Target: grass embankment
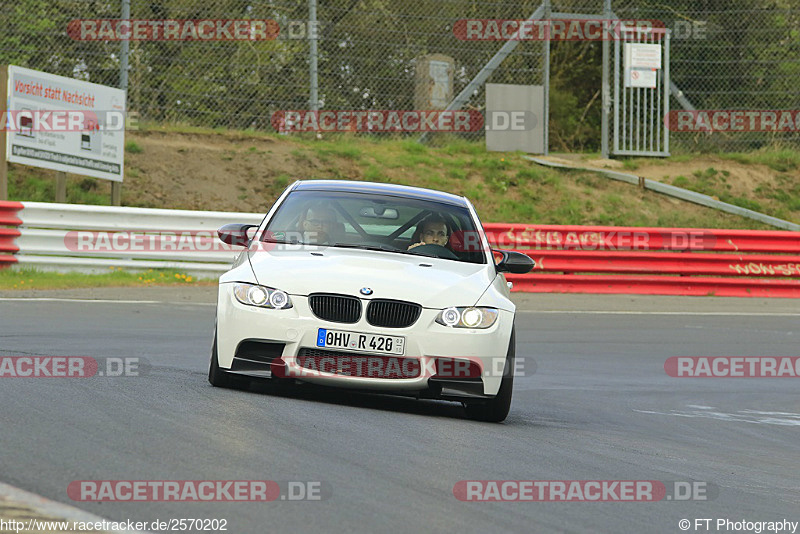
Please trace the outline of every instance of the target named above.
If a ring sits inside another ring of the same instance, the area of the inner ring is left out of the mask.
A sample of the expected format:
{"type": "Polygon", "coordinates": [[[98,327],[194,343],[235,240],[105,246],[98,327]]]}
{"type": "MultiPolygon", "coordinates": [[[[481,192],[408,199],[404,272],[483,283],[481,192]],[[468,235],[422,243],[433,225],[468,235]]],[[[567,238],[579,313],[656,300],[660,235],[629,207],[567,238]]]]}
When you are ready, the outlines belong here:
{"type": "MultiPolygon", "coordinates": [[[[521,158],[521,154],[487,152],[483,143],[440,138],[436,146],[419,145],[414,138],[373,138],[343,134],[327,135],[321,140],[311,137],[250,131],[228,131],[183,127],[147,127],[127,134],[123,204],[129,206],[230,211],[264,212],[286,185],[300,178],[325,178],[381,181],[441,189],[468,196],[485,222],[527,222],[543,224],[765,228],[760,224],[609,180],[594,173],[543,168],[521,158]]],[[[791,220],[800,221],[800,154],[784,150],[749,154],[683,155],[665,159],[636,159],[623,161],[624,168],[719,198],[724,201],[791,220]]],[[[53,201],[55,181],[49,171],[11,165],[10,195],[15,200],[53,201]]],[[[107,182],[71,176],[68,182],[68,202],[107,205],[111,189],[107,182]]]]}
{"type": "MultiPolygon", "coordinates": [[[[785,149],[748,153],[724,153],[717,155],[718,164],[695,170],[685,175],[680,173],[664,176],[664,181],[676,186],[711,196],[728,203],[795,222],[800,222],[800,158],[800,152],[785,149]],[[733,170],[726,169],[726,162],[733,162],[737,164],[733,170]]],[[[624,160],[624,168],[636,172],[643,164],[651,167],[656,163],[665,166],[677,166],[697,160],[697,155],[679,155],[660,161],[637,159],[624,160]]]]}
{"type": "MultiPolygon", "coordinates": [[[[470,197],[484,222],[527,222],[533,224],[551,224],[766,229],[771,227],[608,179],[596,173],[543,168],[522,158],[522,154],[487,152],[483,143],[438,137],[432,147],[418,144],[414,138],[373,138],[343,134],[315,137],[248,131],[235,131],[145,125],[140,131],[127,133],[123,205],[131,206],[263,213],[292,180],[313,178],[367,180],[411,185],[449,191],[470,197]]],[[[617,164],[630,172],[716,197],[720,200],[800,223],[800,154],[789,150],[774,150],[746,154],[682,155],[664,159],[629,159],[617,164]]],[[[60,274],[45,272],[0,270],[0,289],[43,289],[97,286],[188,284],[199,282],[172,271],[133,273],[116,270],[102,275],[60,274]]],[[[50,171],[10,165],[10,195],[13,200],[53,201],[56,183],[50,171]]],[[[108,181],[69,176],[67,198],[69,203],[108,204],[111,190],[108,181]]]]}
{"type": "Polygon", "coordinates": [[[120,268],[109,268],[108,273],[94,274],[87,274],[75,272],[63,273],[26,268],[6,268],[0,270],[0,290],[26,290],[67,289],[87,287],[143,287],[157,285],[209,285],[216,284],[216,280],[209,278],[200,279],[174,270],[151,269],[141,272],[130,272],[120,268]]]}

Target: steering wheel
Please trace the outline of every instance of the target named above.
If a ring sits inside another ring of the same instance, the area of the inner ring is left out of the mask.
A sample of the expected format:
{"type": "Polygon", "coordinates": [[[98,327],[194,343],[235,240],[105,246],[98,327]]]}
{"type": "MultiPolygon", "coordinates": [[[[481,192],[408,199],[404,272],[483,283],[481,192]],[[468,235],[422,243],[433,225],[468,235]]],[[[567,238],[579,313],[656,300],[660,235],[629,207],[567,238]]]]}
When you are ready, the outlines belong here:
{"type": "Polygon", "coordinates": [[[377,240],[365,240],[363,241],[359,241],[358,244],[368,246],[380,247],[384,246],[388,246],[387,243],[377,240]]]}
{"type": "Polygon", "coordinates": [[[443,246],[435,244],[423,244],[415,247],[409,250],[409,252],[426,256],[448,259],[458,260],[459,258],[450,250],[443,246]]]}

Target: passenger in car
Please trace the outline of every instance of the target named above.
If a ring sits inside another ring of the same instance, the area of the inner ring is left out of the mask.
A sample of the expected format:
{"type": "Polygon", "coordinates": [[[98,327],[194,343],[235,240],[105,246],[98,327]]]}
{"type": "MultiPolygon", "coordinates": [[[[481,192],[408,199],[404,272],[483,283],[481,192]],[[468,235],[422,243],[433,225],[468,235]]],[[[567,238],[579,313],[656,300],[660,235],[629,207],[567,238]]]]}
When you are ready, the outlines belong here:
{"type": "Polygon", "coordinates": [[[423,245],[438,245],[446,248],[452,232],[450,226],[442,216],[434,214],[428,216],[419,223],[416,230],[412,236],[412,243],[407,250],[423,245]]]}

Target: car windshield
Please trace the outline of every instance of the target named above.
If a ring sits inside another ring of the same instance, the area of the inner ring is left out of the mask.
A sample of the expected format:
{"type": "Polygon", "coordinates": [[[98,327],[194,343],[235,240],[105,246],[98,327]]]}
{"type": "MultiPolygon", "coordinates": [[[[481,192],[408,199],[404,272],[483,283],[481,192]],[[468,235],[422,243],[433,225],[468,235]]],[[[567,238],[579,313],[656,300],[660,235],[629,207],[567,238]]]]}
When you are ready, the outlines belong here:
{"type": "Polygon", "coordinates": [[[482,250],[480,238],[468,208],[427,200],[371,193],[314,191],[294,191],[286,197],[260,237],[260,241],[284,243],[320,245],[344,248],[359,248],[405,254],[414,254],[470,263],[486,263],[486,257],[482,250]]]}

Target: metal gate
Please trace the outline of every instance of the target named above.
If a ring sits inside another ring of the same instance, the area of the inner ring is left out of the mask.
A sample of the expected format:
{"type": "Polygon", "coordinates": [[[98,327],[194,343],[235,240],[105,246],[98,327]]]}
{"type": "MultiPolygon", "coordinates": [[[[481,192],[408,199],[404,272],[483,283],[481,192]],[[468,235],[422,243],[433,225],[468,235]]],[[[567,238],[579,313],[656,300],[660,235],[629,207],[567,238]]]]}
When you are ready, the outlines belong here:
{"type": "Polygon", "coordinates": [[[631,28],[614,41],[614,84],[613,155],[669,157],[669,132],[664,119],[669,114],[670,75],[669,66],[670,30],[663,28],[653,28],[647,29],[631,28]]]}

